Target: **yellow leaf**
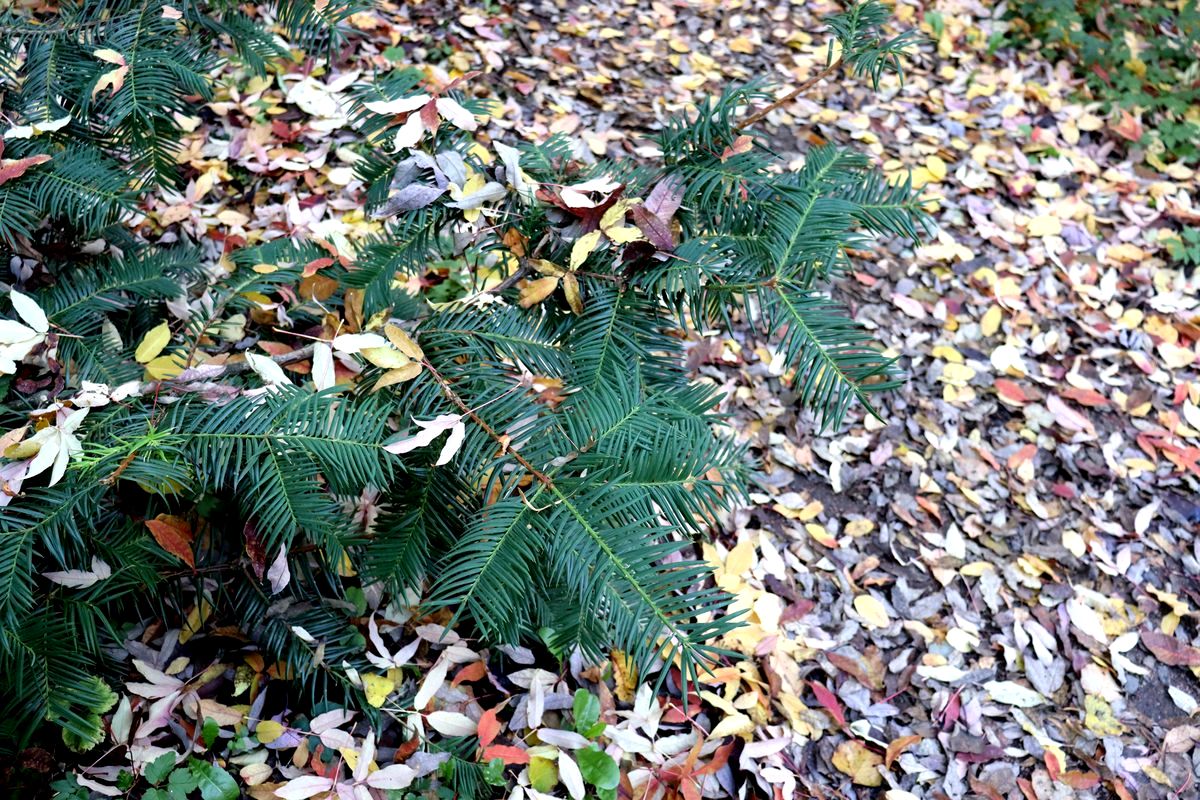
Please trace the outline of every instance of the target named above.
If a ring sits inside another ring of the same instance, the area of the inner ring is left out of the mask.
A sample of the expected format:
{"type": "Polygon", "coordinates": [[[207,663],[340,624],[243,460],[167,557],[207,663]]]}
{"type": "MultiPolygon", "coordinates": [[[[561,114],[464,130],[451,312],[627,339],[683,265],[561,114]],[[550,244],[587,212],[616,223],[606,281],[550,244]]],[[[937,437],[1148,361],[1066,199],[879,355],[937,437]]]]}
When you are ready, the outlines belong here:
{"type": "Polygon", "coordinates": [[[732,576],[740,576],[750,571],[754,561],[756,547],[753,539],[745,538],[729,552],[725,562],[724,569],[725,573],[732,576]]]}
{"type": "Polygon", "coordinates": [[[285,729],[283,725],[278,722],[270,720],[265,720],[259,722],[256,728],[256,734],[258,739],[261,744],[269,744],[281,737],[285,729]]]}
{"type": "Polygon", "coordinates": [[[545,276],[560,277],[566,273],[566,270],[553,262],[543,259],[534,259],[529,262],[540,272],[545,276]]]}
{"type": "Polygon", "coordinates": [[[380,378],[375,384],[374,389],[376,391],[389,386],[405,382],[414,378],[419,375],[422,369],[422,364],[415,362],[411,362],[396,369],[391,369],[380,378]]]}
{"type": "Polygon", "coordinates": [[[560,278],[554,277],[544,277],[536,280],[527,282],[520,292],[518,303],[523,308],[529,308],[545,300],[557,287],[560,278]]]}
{"type": "Polygon", "coordinates": [[[616,244],[625,244],[643,239],[643,235],[638,228],[631,226],[623,226],[619,227],[613,227],[605,229],[604,233],[616,244]]]}
{"type": "Polygon", "coordinates": [[[384,327],[384,334],[394,346],[409,358],[415,361],[422,361],[426,357],[417,343],[403,330],[397,326],[389,324],[384,327]]]}
{"type": "Polygon", "coordinates": [[[114,94],[122,88],[125,78],[129,71],[129,67],[125,66],[121,66],[102,75],[97,81],[93,88],[91,96],[94,97],[106,88],[111,88],[111,93],[114,94]]]}
{"type": "Polygon", "coordinates": [[[624,702],[632,702],[637,686],[637,670],[633,662],[623,651],[613,650],[610,655],[613,666],[614,691],[618,698],[624,702]]]}
{"type": "Polygon", "coordinates": [[[613,204],[600,219],[599,227],[606,232],[610,228],[616,227],[622,224],[625,217],[629,209],[633,204],[631,200],[627,199],[622,199],[613,204]]]}
{"type": "Polygon", "coordinates": [[[1117,720],[1110,705],[1100,696],[1088,693],[1085,697],[1085,724],[1088,729],[1100,736],[1115,736],[1124,733],[1126,729],[1122,723],[1117,720]]]}
{"type": "Polygon", "coordinates": [[[565,296],[573,313],[577,315],[581,315],[584,309],[578,279],[574,273],[566,273],[562,279],[565,296]]]}
{"type": "Polygon", "coordinates": [[[530,759],[528,768],[529,778],[533,788],[544,794],[552,792],[557,785],[559,780],[557,767],[554,761],[542,756],[535,756],[530,759]]]}
{"type": "Polygon", "coordinates": [[[1061,234],[1062,229],[1062,225],[1060,220],[1056,217],[1049,215],[1042,215],[1031,220],[1028,225],[1026,231],[1029,236],[1038,237],[1042,237],[1061,234]]]}
{"type": "Polygon", "coordinates": [[[871,627],[884,628],[890,624],[890,619],[885,608],[879,600],[867,593],[856,597],[853,604],[856,611],[871,627]]]}
{"type": "Polygon", "coordinates": [[[168,323],[164,322],[146,333],[135,352],[135,358],[138,363],[146,364],[156,358],[170,341],[171,335],[168,323]]]}
{"type": "Polygon", "coordinates": [[[998,305],[992,304],[985,313],[981,321],[981,331],[984,336],[990,336],[995,334],[998,330],[1002,320],[1002,311],[998,305]]]}
{"type": "Polygon", "coordinates": [[[883,762],[883,758],[857,739],[850,739],[838,746],[833,755],[832,762],[837,769],[850,777],[852,782],[862,786],[874,787],[882,785],[882,776],[878,769],[883,762]]]}
{"type": "Polygon", "coordinates": [[[936,155],[930,155],[925,162],[925,167],[929,172],[934,181],[939,182],[945,178],[947,173],[947,166],[943,159],[936,155]]]}
{"type": "Polygon", "coordinates": [[[390,346],[360,349],[359,354],[375,366],[386,369],[397,369],[411,363],[410,359],[396,348],[390,346]]]}
{"type": "Polygon", "coordinates": [[[184,371],[185,367],[184,357],[180,354],[174,353],[154,358],[146,364],[146,375],[148,380],[164,380],[176,377],[184,371]]]}
{"type": "Polygon", "coordinates": [[[575,272],[586,260],[599,244],[602,234],[601,230],[596,230],[585,234],[575,241],[572,248],[568,269],[575,272]]]}
{"type": "Polygon", "coordinates": [[[753,732],[755,726],[752,720],[746,714],[738,713],[728,715],[713,728],[708,737],[711,740],[731,736],[746,736],[753,732]]]}
{"type": "Polygon", "coordinates": [[[818,523],[809,522],[805,524],[805,529],[813,539],[822,545],[828,548],[835,548],[839,546],[836,538],[828,533],[826,528],[818,523]]]}
{"type": "Polygon", "coordinates": [[[754,51],[754,44],[746,37],[738,37],[727,43],[730,51],[743,54],[752,54],[754,51]]]}
{"type": "Polygon", "coordinates": [[[860,518],[849,521],[844,528],[844,533],[849,536],[854,537],[862,536],[870,532],[874,529],[874,524],[870,519],[860,518]]]}
{"type": "Polygon", "coordinates": [[[395,688],[393,681],[386,676],[370,674],[362,674],[362,680],[367,701],[372,707],[380,708],[395,688]]]}
{"type": "Polygon", "coordinates": [[[177,638],[180,643],[185,643],[201,629],[213,610],[212,606],[206,597],[201,597],[199,602],[191,608],[177,638]]]}

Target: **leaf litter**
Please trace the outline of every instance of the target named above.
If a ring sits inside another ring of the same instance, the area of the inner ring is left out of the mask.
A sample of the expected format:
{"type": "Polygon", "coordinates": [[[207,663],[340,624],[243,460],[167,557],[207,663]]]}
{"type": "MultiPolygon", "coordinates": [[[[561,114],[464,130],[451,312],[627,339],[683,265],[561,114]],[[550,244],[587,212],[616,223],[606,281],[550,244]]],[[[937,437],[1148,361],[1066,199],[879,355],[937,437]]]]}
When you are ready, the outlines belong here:
{"type": "MultiPolygon", "coordinates": [[[[997,9],[969,0],[896,4],[897,24],[926,34],[901,83],[887,78],[877,94],[858,82],[825,81],[766,118],[772,146],[792,163],[826,140],[862,146],[891,174],[922,186],[940,229],[925,242],[864,243],[837,291],[907,370],[908,383],[881,399],[878,418],[856,410],[840,430],[822,435],[797,407],[776,353],[748,329],[697,332],[688,347],[697,378],[722,389],[731,434],[751,443],[760,461],[754,493],[701,549],[748,622],[721,644],[745,657],[719,666],[683,703],[675,676],[657,693],[616,654],[599,666],[573,656],[555,673],[522,647],[486,648],[443,628],[448,617],[416,617],[410,599],[370,596],[363,626],[372,673],[350,674],[379,719],[348,710],[291,708],[287,674],[250,647],[211,664],[191,649],[212,636],[203,592],[194,595],[183,630],[152,624],[129,635],[130,679],[107,718],[114,756],[72,771],[95,794],[118,796],[121,769],[145,775],[164,754],[210,760],[254,797],[377,796],[444,776],[451,756],[485,764],[485,779],[516,787],[510,796],[582,796],[593,789],[638,798],[743,796],[1060,798],[1188,796],[1200,775],[1200,591],[1200,493],[1200,326],[1195,279],[1172,256],[1171,241],[1200,219],[1190,167],[1146,164],[1128,132],[1140,121],[1079,101],[1071,73],[1030,53],[990,45],[1006,29],[997,9]],[[469,753],[436,746],[455,737],[477,737],[469,753]]],[[[581,156],[651,154],[648,133],[707,93],[753,78],[798,85],[823,68],[826,43],[817,21],[833,3],[578,4],[530,0],[496,8],[427,2],[392,4],[351,18],[358,44],[329,66],[308,60],[280,75],[222,82],[179,155],[191,178],[182,191],[163,190],[145,211],[143,233],[193,237],[222,261],[233,247],[290,235],[323,239],[335,259],[348,241],[377,233],[355,176],[347,93],[364,73],[424,63],[435,86],[478,72],[465,88],[499,97],[477,135],[574,136],[581,156]]],[[[168,519],[147,522],[165,548],[187,562],[192,532],[168,519]]],[[[459,417],[427,421],[397,448],[450,431],[442,456],[452,458],[459,417]]],[[[47,467],[70,449],[70,417],[58,416],[44,445],[47,467]]],[[[477,122],[432,93],[426,118],[471,130],[477,122]]],[[[92,585],[112,568],[100,561],[90,571],[48,576],[66,586],[92,585]]],[[[415,208],[444,189],[412,183],[402,203],[415,208]]],[[[337,360],[327,347],[312,370],[332,386],[337,360]]],[[[153,369],[164,346],[148,336],[137,353],[153,369]]],[[[547,294],[571,275],[552,263],[542,277],[547,294]]],[[[387,342],[333,341],[333,351],[359,352],[387,342]]],[[[590,245],[637,230],[601,225],[590,245]]],[[[324,671],[321,638],[298,630],[324,671]]],[[[271,564],[273,588],[287,583],[286,558],[271,564]]],[[[105,78],[118,91],[121,60],[97,55],[117,67],[105,78]]],[[[562,200],[595,204],[585,185],[562,200]]]]}

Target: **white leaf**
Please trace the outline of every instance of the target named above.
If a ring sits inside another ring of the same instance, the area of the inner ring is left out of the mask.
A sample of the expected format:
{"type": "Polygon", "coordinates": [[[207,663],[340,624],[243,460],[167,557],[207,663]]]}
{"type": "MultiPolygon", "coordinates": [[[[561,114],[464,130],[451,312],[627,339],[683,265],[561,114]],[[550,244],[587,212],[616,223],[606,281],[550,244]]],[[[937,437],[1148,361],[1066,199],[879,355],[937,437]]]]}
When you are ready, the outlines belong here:
{"type": "MultiPolygon", "coordinates": [[[[460,195],[452,202],[445,203],[448,207],[457,208],[463,210],[468,210],[480,208],[486,203],[504,198],[508,193],[506,188],[498,182],[490,181],[476,191],[466,195],[460,195]]],[[[456,193],[452,189],[452,194],[456,193]]]]}
{"type": "Polygon", "coordinates": [[[290,581],[290,571],[287,558],[287,549],[285,545],[280,547],[279,553],[267,571],[267,578],[271,587],[272,595],[277,594],[285,588],[290,581]]]}
{"type": "Polygon", "coordinates": [[[473,735],[477,729],[477,723],[463,713],[444,711],[434,711],[427,716],[427,722],[433,729],[446,736],[457,737],[473,735]]]}
{"type": "Polygon", "coordinates": [[[355,743],[353,737],[347,732],[337,728],[324,730],[319,736],[321,742],[328,748],[334,749],[349,748],[353,748],[355,743]]]}
{"type": "Polygon", "coordinates": [[[594,208],[603,201],[594,200],[588,197],[589,193],[600,193],[606,196],[620,187],[620,183],[610,178],[603,176],[562,188],[559,196],[567,206],[574,208],[594,208]]]}
{"type": "Polygon", "coordinates": [[[33,299],[13,289],[10,293],[10,299],[17,314],[34,330],[43,334],[48,331],[48,320],[41,308],[33,299]]]}
{"type": "Polygon", "coordinates": [[[414,423],[424,430],[410,437],[383,446],[386,451],[397,454],[403,454],[424,446],[428,445],[442,433],[448,430],[452,430],[461,420],[461,415],[440,415],[434,419],[427,421],[413,419],[414,423]]]}
{"type": "Polygon", "coordinates": [[[336,337],[332,340],[332,347],[340,352],[351,353],[357,353],[364,349],[379,347],[388,347],[388,342],[384,337],[378,334],[368,333],[360,334],[343,334],[336,337]]]}
{"type": "Polygon", "coordinates": [[[72,588],[86,588],[111,576],[111,569],[108,564],[93,555],[91,570],[72,570],[56,572],[43,573],[43,577],[55,583],[72,588]]]}
{"type": "Polygon", "coordinates": [[[409,766],[397,764],[382,768],[369,775],[366,780],[366,784],[372,788],[388,790],[395,790],[407,788],[417,776],[416,771],[409,766]]]}
{"type": "Polygon", "coordinates": [[[131,729],[132,718],[131,703],[128,695],[122,695],[120,702],[111,720],[110,730],[112,741],[116,744],[123,744],[127,742],[131,729]]]}
{"type": "Polygon", "coordinates": [[[984,690],[997,702],[1007,705],[1023,708],[1030,708],[1040,705],[1045,702],[1045,698],[1037,691],[1012,681],[989,681],[983,685],[984,690]]]}
{"type": "Polygon", "coordinates": [[[393,115],[415,111],[428,103],[431,98],[429,94],[420,94],[409,97],[383,101],[372,101],[363,103],[364,107],[376,114],[385,115],[393,115]]]}
{"type": "Polygon", "coordinates": [[[571,731],[543,728],[538,730],[538,739],[544,743],[566,749],[579,749],[589,746],[589,740],[577,733],[571,731]]]}
{"type": "Polygon", "coordinates": [[[275,790],[275,795],[283,800],[304,800],[317,794],[331,790],[334,784],[332,779],[311,775],[297,777],[275,790]]]}
{"type": "Polygon", "coordinates": [[[428,673],[414,699],[413,705],[415,709],[420,710],[426,707],[444,683],[449,665],[447,660],[441,658],[428,673]]]}
{"type": "Polygon", "coordinates": [[[515,148],[500,142],[493,142],[494,147],[504,165],[506,179],[523,199],[531,203],[537,188],[537,183],[532,181],[523,171],[520,166],[520,152],[515,148]]]}
{"type": "Polygon", "coordinates": [[[316,639],[307,630],[300,626],[292,626],[291,631],[299,638],[306,643],[311,644],[316,644],[316,639]]]}
{"type": "Polygon", "coordinates": [[[465,425],[461,422],[457,422],[452,429],[435,464],[437,466],[441,466],[449,462],[462,446],[465,436],[465,425]]]}
{"type": "Polygon", "coordinates": [[[1134,527],[1138,536],[1144,535],[1157,512],[1161,502],[1157,498],[1139,510],[1135,516],[1134,527]]]}
{"type": "Polygon", "coordinates": [[[369,730],[358,753],[358,757],[353,772],[353,777],[356,782],[360,782],[365,779],[375,758],[376,751],[374,730],[369,730]]]}
{"type": "Polygon", "coordinates": [[[331,346],[322,341],[314,345],[312,364],[312,376],[315,387],[319,390],[324,390],[333,387],[336,382],[334,365],[331,346]]]}
{"type": "Polygon", "coordinates": [[[412,114],[397,131],[394,141],[393,150],[398,151],[413,147],[419,142],[425,132],[425,126],[419,114],[412,114]]]}
{"type": "Polygon", "coordinates": [[[574,800],[582,800],[586,792],[582,775],[576,763],[564,752],[560,751],[557,757],[559,777],[574,800]]]}
{"type": "Polygon", "coordinates": [[[254,372],[268,385],[285,384],[291,383],[279,365],[269,357],[247,352],[246,358],[254,372]]]}
{"type": "Polygon", "coordinates": [[[319,735],[325,731],[341,726],[353,719],[355,712],[343,709],[336,709],[319,715],[311,720],[310,725],[310,729],[313,734],[319,735]]]}
{"type": "Polygon", "coordinates": [[[475,131],[478,126],[473,114],[464,108],[454,100],[449,98],[440,98],[435,102],[439,115],[455,126],[466,131],[475,131]]]}

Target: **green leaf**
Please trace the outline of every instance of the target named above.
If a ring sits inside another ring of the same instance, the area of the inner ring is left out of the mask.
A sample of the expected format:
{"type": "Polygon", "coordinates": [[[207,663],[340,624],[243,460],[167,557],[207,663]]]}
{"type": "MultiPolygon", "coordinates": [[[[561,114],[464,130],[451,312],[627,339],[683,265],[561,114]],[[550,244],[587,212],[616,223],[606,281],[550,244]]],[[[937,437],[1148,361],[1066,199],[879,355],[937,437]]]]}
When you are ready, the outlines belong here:
{"type": "Polygon", "coordinates": [[[170,773],[168,784],[168,790],[170,795],[173,800],[186,800],[188,794],[196,789],[199,785],[197,779],[190,769],[177,769],[170,773]]]}
{"type": "Polygon", "coordinates": [[[573,705],[574,725],[576,732],[583,734],[597,724],[601,710],[600,701],[595,695],[583,689],[577,689],[574,696],[573,705]]]}
{"type": "Polygon", "coordinates": [[[239,792],[236,782],[229,773],[213,764],[196,759],[192,759],[189,763],[189,770],[195,779],[202,796],[203,800],[237,800],[239,792]]]}
{"type": "Polygon", "coordinates": [[[143,777],[152,784],[156,785],[164,781],[175,767],[176,763],[176,754],[172,752],[168,752],[161,755],[148,764],[144,770],[143,777]]]}
{"type": "Polygon", "coordinates": [[[576,760],[583,778],[600,790],[615,790],[619,783],[620,773],[616,761],[599,747],[594,746],[576,752],[576,760]]]}
{"type": "Polygon", "coordinates": [[[171,800],[171,795],[164,790],[156,788],[149,788],[142,795],[142,800],[171,800]]]}
{"type": "Polygon", "coordinates": [[[219,726],[215,720],[210,717],[206,717],[203,724],[202,731],[202,739],[205,747],[210,748],[215,744],[219,736],[220,730],[219,726]]]}
{"type": "Polygon", "coordinates": [[[498,758],[494,758],[487,763],[482,771],[484,781],[490,785],[495,786],[506,786],[506,781],[504,774],[505,765],[503,759],[498,758]]]}

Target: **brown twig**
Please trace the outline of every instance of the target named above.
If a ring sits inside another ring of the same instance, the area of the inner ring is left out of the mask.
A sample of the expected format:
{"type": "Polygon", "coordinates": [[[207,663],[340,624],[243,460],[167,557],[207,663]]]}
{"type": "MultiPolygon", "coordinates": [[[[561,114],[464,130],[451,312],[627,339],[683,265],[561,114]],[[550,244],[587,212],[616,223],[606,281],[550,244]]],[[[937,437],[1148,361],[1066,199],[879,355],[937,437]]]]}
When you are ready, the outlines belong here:
{"type": "Polygon", "coordinates": [[[547,488],[554,488],[552,479],[534,466],[518,452],[510,447],[508,442],[502,437],[470,407],[464,401],[453,389],[451,385],[437,371],[427,359],[422,364],[443,390],[449,400],[482,429],[532,475],[547,488]]]}
{"type": "Polygon", "coordinates": [[[798,85],[782,97],[763,108],[753,113],[736,126],[735,130],[740,132],[767,116],[771,112],[787,104],[820,81],[835,72],[842,64],[840,57],[831,63],[818,73],[798,85]]]}

